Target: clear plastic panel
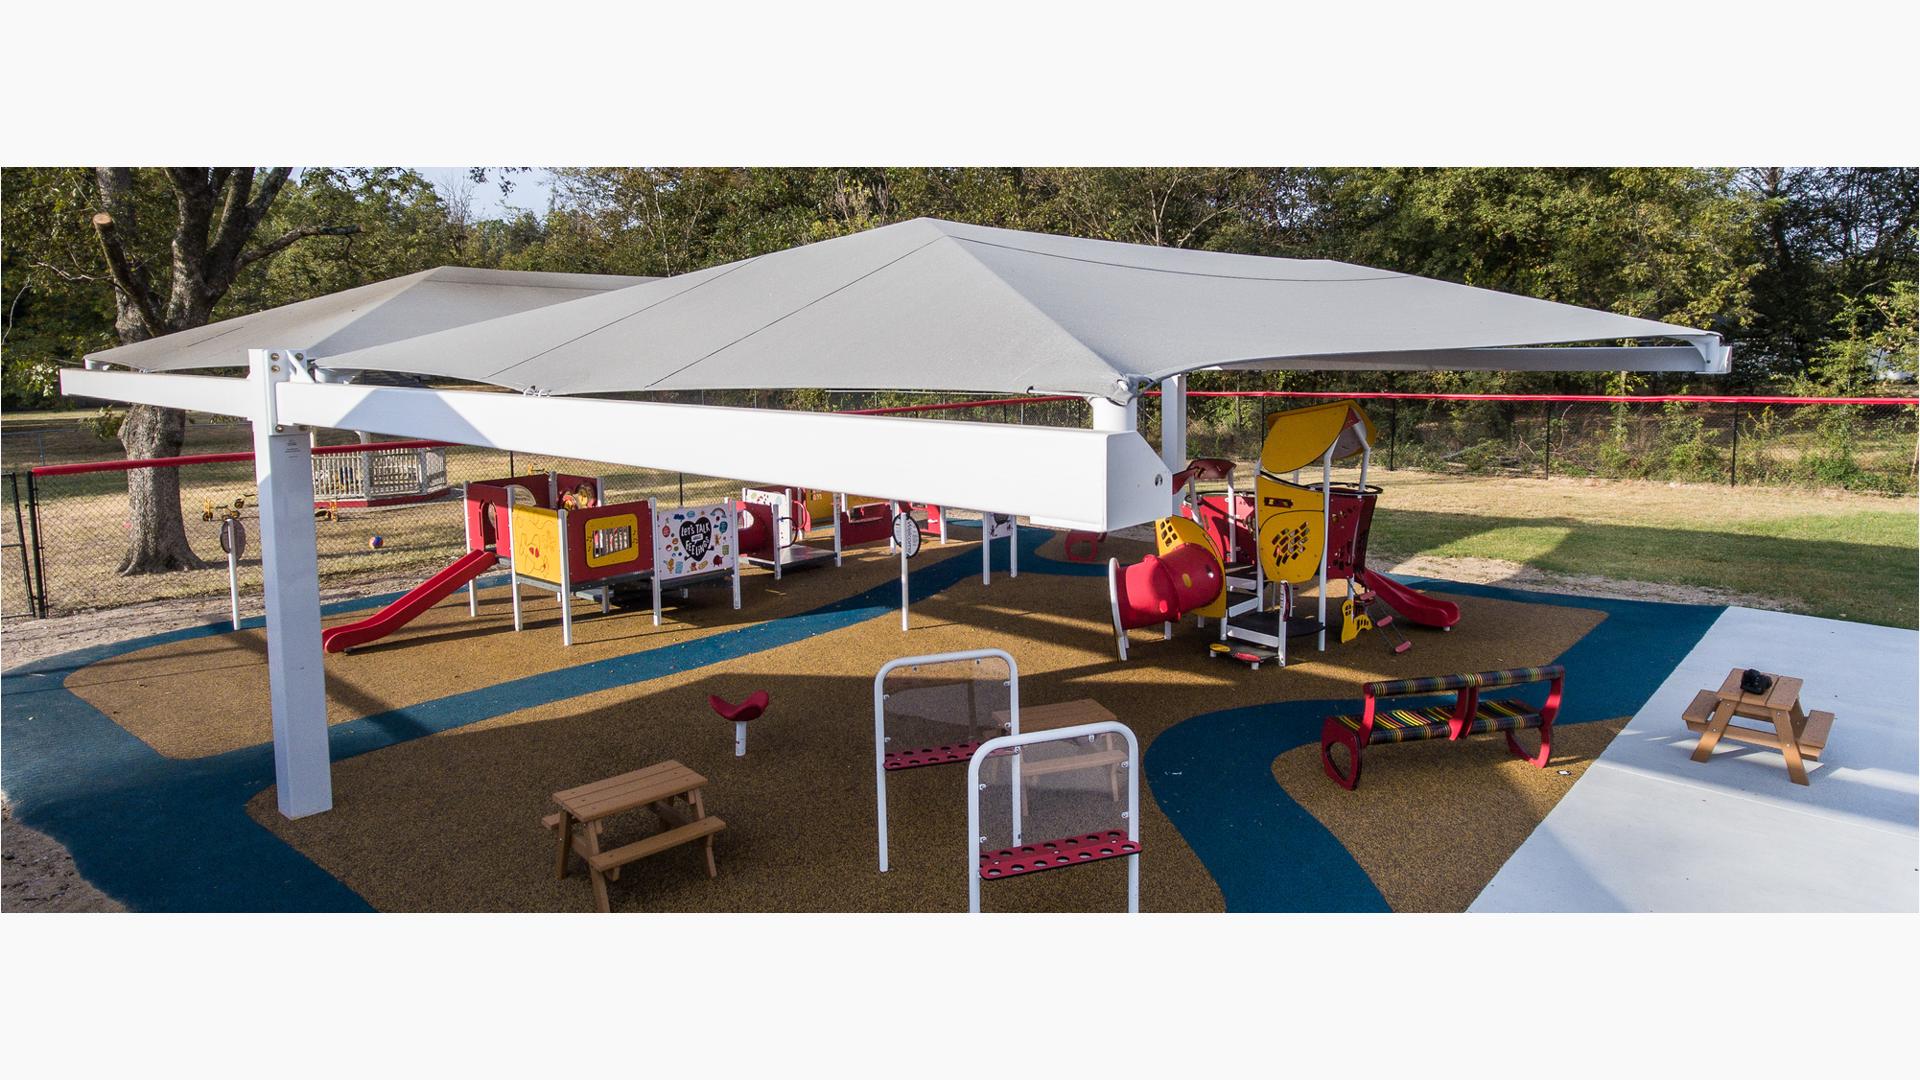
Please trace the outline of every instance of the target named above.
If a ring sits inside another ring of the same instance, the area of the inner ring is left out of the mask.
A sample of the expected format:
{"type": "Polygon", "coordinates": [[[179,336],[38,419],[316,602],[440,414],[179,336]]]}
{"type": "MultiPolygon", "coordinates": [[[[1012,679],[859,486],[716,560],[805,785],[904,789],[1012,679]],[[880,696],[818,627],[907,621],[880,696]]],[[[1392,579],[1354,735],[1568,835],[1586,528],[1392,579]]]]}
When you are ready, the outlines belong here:
{"type": "Polygon", "coordinates": [[[1127,832],[1129,761],[1125,737],[1114,731],[1082,737],[1030,743],[1011,753],[997,754],[982,763],[980,777],[981,851],[988,853],[1016,846],[1013,801],[1016,753],[1021,791],[1019,843],[1026,844],[1127,832]]]}
{"type": "Polygon", "coordinates": [[[885,752],[889,755],[940,747],[961,747],[1007,733],[1012,700],[1011,673],[1005,661],[996,657],[902,666],[887,673],[882,687],[885,752]]]}

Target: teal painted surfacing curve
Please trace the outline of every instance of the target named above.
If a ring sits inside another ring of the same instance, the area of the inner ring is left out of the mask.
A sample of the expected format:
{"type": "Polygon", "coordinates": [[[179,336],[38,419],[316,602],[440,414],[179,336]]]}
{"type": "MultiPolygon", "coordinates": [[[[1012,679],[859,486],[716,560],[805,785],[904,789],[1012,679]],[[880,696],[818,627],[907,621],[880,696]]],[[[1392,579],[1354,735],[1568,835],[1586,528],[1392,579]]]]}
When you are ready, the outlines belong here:
{"type": "MultiPolygon", "coordinates": [[[[1162,732],[1145,750],[1144,768],[1155,800],[1213,876],[1230,912],[1384,912],[1390,909],[1381,893],[1337,838],[1281,788],[1272,773],[1272,760],[1291,749],[1317,744],[1323,717],[1354,708],[1356,699],[1297,701],[1239,707],[1192,717],[1162,732]]],[[[1458,594],[1599,610],[1607,617],[1555,660],[1568,670],[1558,727],[1634,715],[1726,608],[1532,593],[1490,586],[1408,579],[1409,584],[1458,594]]],[[[1544,703],[1548,687],[1534,684],[1516,695],[1537,705],[1544,703]]],[[[1451,702],[1451,694],[1406,699],[1406,707],[1451,702]]],[[[1365,787],[1349,795],[1364,799],[1365,787]]]]}
{"type": "MultiPolygon", "coordinates": [[[[245,803],[273,783],[272,746],[263,744],[200,759],[176,760],[161,755],[65,688],[66,675],[92,663],[158,645],[228,632],[221,622],[63,654],[0,675],[4,745],[0,776],[19,823],[43,830],[69,848],[82,875],[132,909],[154,911],[369,911],[366,900],[248,816],[245,803]]],[[[1286,702],[1242,707],[1189,718],[1164,731],[1147,746],[1145,765],[1150,791],[1219,884],[1231,910],[1385,910],[1378,892],[1338,841],[1278,788],[1269,765],[1280,752],[1313,740],[1330,702],[1286,702]]],[[[898,585],[891,581],[799,614],[656,649],[533,675],[331,726],[330,753],[336,761],[541,704],[704,667],[836,630],[897,610],[898,585]]],[[[1723,609],[1606,601],[1441,583],[1448,590],[1522,601],[1602,608],[1609,618],[1560,659],[1571,668],[1564,724],[1631,714],[1723,609]],[[1583,700],[1575,689],[1590,679],[1607,688],[1583,700]]],[[[1021,572],[1104,577],[1106,562],[1076,563],[1042,557],[1037,550],[1053,533],[1026,527],[1020,531],[1021,572]]],[[[980,573],[980,559],[964,553],[911,574],[912,597],[919,601],[980,573]]],[[[327,614],[369,609],[394,595],[328,605],[327,614]]],[[[995,544],[995,577],[1005,573],[1005,544],[995,544]]]]}
{"type": "MultiPolygon", "coordinates": [[[[18,823],[46,832],[69,849],[82,876],[135,911],[371,911],[364,899],[250,817],[244,805],[274,781],[272,745],[267,743],[197,759],[172,759],[160,754],[64,687],[66,676],[90,664],[146,648],[230,632],[230,623],[218,621],[125,642],[87,648],[27,664],[0,676],[0,778],[18,823]]],[[[899,585],[891,581],[800,614],[655,649],[534,675],[333,725],[329,729],[330,757],[336,761],[549,702],[684,672],[844,628],[898,609],[899,585]]],[[[980,572],[980,559],[963,553],[910,574],[910,598],[920,601],[980,572]]],[[[1048,536],[1041,530],[1022,530],[1022,565],[1042,570],[1049,562],[1034,551],[1048,536]]],[[[397,593],[325,606],[326,615],[371,609],[402,595],[397,593]]],[[[259,617],[243,621],[245,629],[264,625],[259,617]]]]}

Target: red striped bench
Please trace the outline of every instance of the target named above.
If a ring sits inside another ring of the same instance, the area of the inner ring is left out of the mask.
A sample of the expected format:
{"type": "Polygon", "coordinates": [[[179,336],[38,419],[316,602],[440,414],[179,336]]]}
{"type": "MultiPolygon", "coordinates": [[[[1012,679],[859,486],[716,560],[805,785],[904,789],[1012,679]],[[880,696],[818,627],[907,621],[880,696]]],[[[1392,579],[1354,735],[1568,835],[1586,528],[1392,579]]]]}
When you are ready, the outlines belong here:
{"type": "Polygon", "coordinates": [[[1367,683],[1363,688],[1363,712],[1327,717],[1322,725],[1321,748],[1322,766],[1333,781],[1350,791],[1358,785],[1364,746],[1435,739],[1458,740],[1469,735],[1504,732],[1510,751],[1540,768],[1549,761],[1552,724],[1560,706],[1565,674],[1563,666],[1553,665],[1367,683]],[[1537,707],[1518,699],[1482,699],[1482,689],[1542,683],[1551,683],[1546,705],[1537,707]],[[1454,690],[1453,704],[1398,709],[1379,707],[1382,699],[1430,694],[1454,690]],[[1541,737],[1537,752],[1526,752],[1513,734],[1518,731],[1538,728],[1541,737]],[[1344,772],[1334,760],[1333,749],[1344,746],[1350,766],[1344,772]]]}

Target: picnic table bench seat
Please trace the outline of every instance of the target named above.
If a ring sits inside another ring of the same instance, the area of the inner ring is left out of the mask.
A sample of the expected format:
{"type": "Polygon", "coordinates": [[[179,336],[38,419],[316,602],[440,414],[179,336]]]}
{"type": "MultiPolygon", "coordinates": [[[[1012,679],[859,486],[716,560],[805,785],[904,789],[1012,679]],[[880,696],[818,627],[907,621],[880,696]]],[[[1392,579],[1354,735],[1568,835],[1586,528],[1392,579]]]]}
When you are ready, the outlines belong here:
{"type": "Polygon", "coordinates": [[[1550,757],[1551,728],[1561,702],[1565,673],[1563,666],[1553,665],[1373,682],[1363,685],[1363,708],[1360,713],[1329,716],[1323,722],[1321,752],[1323,768],[1334,782],[1350,790],[1358,786],[1363,746],[1437,739],[1457,740],[1473,734],[1504,733],[1512,753],[1542,768],[1550,757]],[[1482,699],[1479,693],[1484,689],[1542,683],[1551,683],[1545,705],[1537,706],[1518,698],[1482,699]],[[1432,694],[1453,691],[1453,703],[1394,709],[1380,706],[1382,699],[1432,694]],[[1537,752],[1529,752],[1514,738],[1514,732],[1538,728],[1541,740],[1537,752]],[[1344,772],[1336,763],[1332,751],[1344,746],[1350,765],[1344,772]]]}

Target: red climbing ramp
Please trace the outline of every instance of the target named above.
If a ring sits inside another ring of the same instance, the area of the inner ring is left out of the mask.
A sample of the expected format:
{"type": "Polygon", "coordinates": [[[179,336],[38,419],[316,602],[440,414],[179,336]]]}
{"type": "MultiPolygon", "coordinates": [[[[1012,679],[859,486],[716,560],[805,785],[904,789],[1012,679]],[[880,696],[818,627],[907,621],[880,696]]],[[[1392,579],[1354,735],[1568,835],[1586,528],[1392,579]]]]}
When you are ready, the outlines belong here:
{"type": "Polygon", "coordinates": [[[1362,570],[1360,574],[1362,584],[1408,621],[1418,625],[1446,629],[1450,628],[1459,621],[1460,613],[1457,605],[1407,587],[1387,575],[1370,570],[1362,570]]]}
{"type": "Polygon", "coordinates": [[[411,621],[423,612],[494,566],[499,559],[492,551],[472,551],[366,620],[326,629],[321,636],[325,652],[341,652],[379,639],[411,621]]]}

